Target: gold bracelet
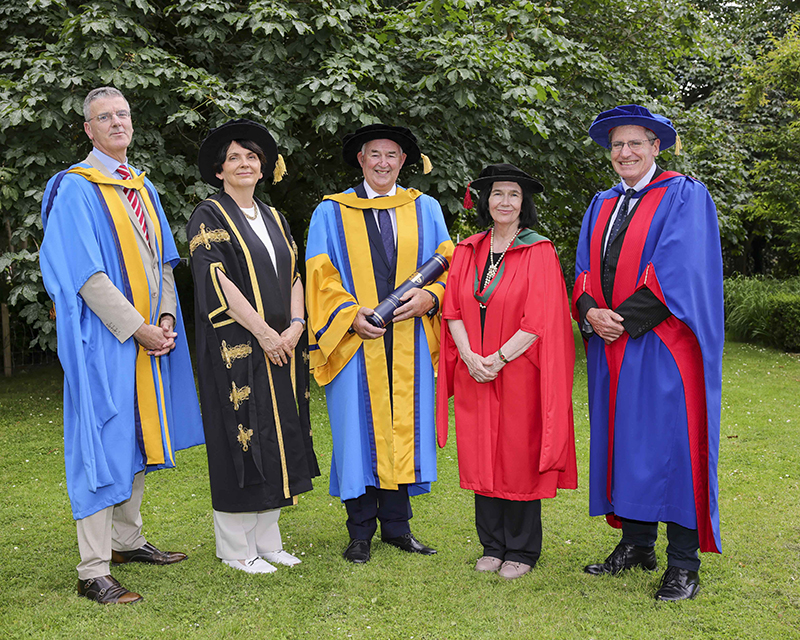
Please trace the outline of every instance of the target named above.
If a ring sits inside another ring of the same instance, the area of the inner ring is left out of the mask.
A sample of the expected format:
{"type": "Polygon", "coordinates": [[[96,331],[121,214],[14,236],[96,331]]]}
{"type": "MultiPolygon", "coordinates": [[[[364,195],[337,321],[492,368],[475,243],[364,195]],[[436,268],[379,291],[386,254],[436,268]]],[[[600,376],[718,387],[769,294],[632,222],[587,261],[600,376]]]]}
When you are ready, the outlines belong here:
{"type": "Polygon", "coordinates": [[[497,353],[502,363],[507,364],[510,362],[504,356],[501,349],[499,347],[497,353]]]}

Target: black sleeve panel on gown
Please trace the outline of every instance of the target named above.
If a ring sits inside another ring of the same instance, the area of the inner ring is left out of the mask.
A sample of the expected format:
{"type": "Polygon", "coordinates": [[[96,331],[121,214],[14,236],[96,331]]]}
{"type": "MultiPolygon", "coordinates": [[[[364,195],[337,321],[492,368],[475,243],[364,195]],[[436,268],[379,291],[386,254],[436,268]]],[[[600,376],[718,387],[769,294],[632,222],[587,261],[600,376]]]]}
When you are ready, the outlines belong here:
{"type": "Polygon", "coordinates": [[[624,318],[622,323],[625,329],[633,339],[638,338],[668,318],[672,315],[667,306],[659,300],[649,288],[642,288],[635,292],[620,304],[614,311],[624,318]]]}
{"type": "Polygon", "coordinates": [[[584,339],[588,340],[590,338],[594,335],[594,333],[590,325],[586,319],[586,315],[590,309],[598,308],[596,301],[587,293],[583,293],[576,302],[576,306],[579,313],[579,329],[584,339]]]}

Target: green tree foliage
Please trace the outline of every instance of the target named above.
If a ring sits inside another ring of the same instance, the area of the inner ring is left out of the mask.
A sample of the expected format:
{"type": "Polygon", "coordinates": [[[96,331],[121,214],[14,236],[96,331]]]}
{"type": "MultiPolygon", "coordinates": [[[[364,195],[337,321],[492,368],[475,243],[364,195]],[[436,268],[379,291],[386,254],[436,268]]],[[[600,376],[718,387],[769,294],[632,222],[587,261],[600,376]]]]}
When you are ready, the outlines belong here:
{"type": "MultiPolygon", "coordinates": [[[[611,168],[608,153],[588,139],[587,128],[599,112],[620,104],[641,104],[672,119],[683,135],[685,144],[691,150],[694,140],[684,132],[687,121],[680,98],[681,87],[675,67],[688,56],[704,57],[701,15],[687,2],[653,2],[632,4],[626,0],[558,0],[552,4],[567,18],[561,27],[553,29],[569,44],[563,50],[545,54],[551,74],[556,78],[557,99],[548,100],[542,110],[550,134],[548,138],[535,140],[533,173],[542,177],[546,188],[542,217],[546,232],[556,243],[563,261],[571,266],[582,217],[590,199],[596,191],[606,189],[619,179],[611,168]]],[[[677,158],[671,149],[658,160],[671,169],[698,174],[684,155],[677,158]]],[[[702,127],[698,127],[697,139],[703,138],[702,127]]]]}
{"type": "Polygon", "coordinates": [[[756,161],[752,171],[754,196],[747,209],[750,219],[759,226],[763,235],[769,240],[774,258],[779,264],[775,271],[780,275],[797,272],[797,262],[800,257],[800,171],[797,160],[800,155],[800,33],[800,17],[795,17],[782,37],[772,37],[751,65],[744,70],[748,84],[743,96],[746,114],[767,114],[770,119],[768,126],[762,126],[750,136],[756,155],[756,161]]]}
{"type": "Polygon", "coordinates": [[[265,123],[276,138],[290,172],[280,184],[267,186],[265,199],[286,213],[300,245],[313,208],[323,195],[354,184],[359,176],[341,161],[341,136],[361,125],[383,120],[412,127],[435,168],[428,176],[418,168],[404,169],[400,180],[439,198],[454,234],[470,232],[470,218],[459,205],[468,182],[487,162],[512,162],[542,179],[547,191],[538,201],[543,232],[555,240],[568,273],[582,216],[591,195],[616,181],[604,151],[589,142],[585,130],[599,111],[620,103],[639,102],[671,117],[685,135],[688,156],[664,155],[668,166],[707,179],[717,171],[720,162],[703,163],[698,151],[714,123],[686,112],[682,99],[686,83],[679,72],[684,60],[714,60],[705,17],[690,2],[662,0],[632,6],[625,0],[421,0],[416,2],[321,0],[95,0],[23,0],[0,6],[0,139],[4,152],[0,166],[0,214],[5,231],[0,240],[0,296],[38,328],[40,344],[53,346],[53,323],[36,264],[41,234],[39,210],[45,182],[57,171],[84,157],[90,148],[82,126],[81,102],[94,86],[115,85],[131,102],[135,132],[130,154],[133,165],[145,168],[158,188],[179,243],[185,242],[183,227],[194,205],[210,192],[195,168],[197,149],[208,129],[230,118],[245,117],[265,123]]]}
{"type": "Polygon", "coordinates": [[[2,242],[3,296],[39,325],[42,343],[52,345],[52,324],[35,261],[41,230],[38,212],[45,182],[53,173],[84,157],[90,147],[82,129],[81,102],[88,90],[99,85],[115,85],[128,96],[134,116],[135,138],[130,161],[146,169],[159,190],[179,241],[185,241],[183,226],[195,203],[209,193],[194,165],[198,146],[208,129],[236,116],[263,121],[276,137],[289,165],[289,177],[269,191],[268,199],[286,213],[300,240],[313,207],[323,196],[355,182],[356,176],[340,160],[340,137],[350,129],[383,119],[412,126],[437,167],[428,177],[406,172],[403,178],[441,198],[451,220],[458,216],[458,195],[486,158],[530,158],[533,136],[548,133],[536,105],[555,93],[538,51],[566,48],[566,42],[551,35],[550,26],[561,21],[560,13],[533,3],[432,2],[403,5],[372,0],[360,3],[320,0],[306,2],[201,0],[96,2],[32,0],[0,7],[0,69],[0,142],[6,150],[1,168],[0,210],[7,233],[2,242]],[[509,36],[509,23],[513,22],[520,37],[509,36]]]}
{"type": "Polygon", "coordinates": [[[771,49],[774,39],[784,34],[800,4],[791,0],[744,0],[734,3],[723,0],[696,0],[695,4],[708,16],[702,29],[706,37],[703,56],[688,56],[678,66],[689,132],[698,127],[701,135],[693,135],[698,144],[691,147],[690,152],[697,176],[706,182],[718,207],[726,269],[727,273],[781,275],[791,270],[791,261],[779,247],[780,241],[772,225],[764,223],[763,216],[755,215],[755,194],[761,179],[753,172],[761,157],[758,143],[760,132],[773,129],[780,107],[773,105],[756,110],[743,109],[741,95],[751,81],[745,70],[756,64],[757,54],[771,49]]]}

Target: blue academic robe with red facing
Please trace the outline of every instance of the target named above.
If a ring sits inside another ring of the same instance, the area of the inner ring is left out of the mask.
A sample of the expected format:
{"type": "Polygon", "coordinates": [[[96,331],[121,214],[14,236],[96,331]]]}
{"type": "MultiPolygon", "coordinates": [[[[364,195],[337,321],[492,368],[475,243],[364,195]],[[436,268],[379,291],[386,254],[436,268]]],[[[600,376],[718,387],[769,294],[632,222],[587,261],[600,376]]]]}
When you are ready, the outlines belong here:
{"type": "Polygon", "coordinates": [[[701,551],[720,551],[717,469],[721,403],[721,365],[724,336],[721,248],[716,209],[705,186],[686,176],[666,171],[637,193],[616,260],[613,292],[602,281],[603,239],[610,218],[623,191],[621,184],[595,196],[583,219],[576,260],[576,281],[573,293],[573,314],[584,332],[589,382],[589,409],[591,428],[590,515],[606,515],[611,525],[619,525],[618,517],[644,521],[670,521],[698,531],[701,551]],[[589,306],[616,309],[626,320],[623,335],[608,346],[582,322],[589,306]],[[642,320],[628,323],[628,317],[642,320]]]}

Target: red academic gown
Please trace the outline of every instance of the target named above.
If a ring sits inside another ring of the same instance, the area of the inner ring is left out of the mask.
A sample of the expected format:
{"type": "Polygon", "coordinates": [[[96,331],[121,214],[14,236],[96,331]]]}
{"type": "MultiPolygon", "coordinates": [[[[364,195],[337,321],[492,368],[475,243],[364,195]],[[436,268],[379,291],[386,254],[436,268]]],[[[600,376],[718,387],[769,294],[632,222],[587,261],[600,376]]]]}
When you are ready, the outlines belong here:
{"type": "Polygon", "coordinates": [[[441,348],[437,388],[437,433],[440,448],[446,444],[448,429],[448,398],[454,395],[460,486],[485,496],[524,501],[555,497],[557,488],[577,488],[572,400],[574,343],[564,280],[554,245],[547,239],[525,228],[508,250],[498,272],[483,292],[477,292],[490,246],[489,232],[482,232],[464,240],[456,247],[443,305],[443,320],[463,320],[473,351],[484,356],[494,353],[520,329],[539,336],[524,354],[504,366],[495,380],[483,384],[475,381],[460,358],[445,321],[442,325],[441,348]],[[487,302],[483,340],[478,298],[487,302]]]}

